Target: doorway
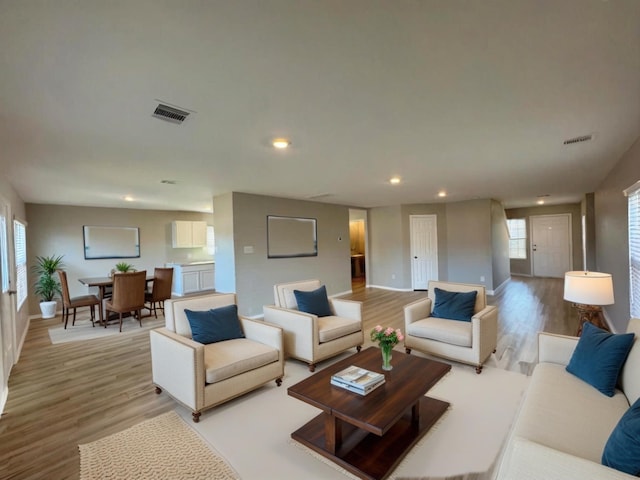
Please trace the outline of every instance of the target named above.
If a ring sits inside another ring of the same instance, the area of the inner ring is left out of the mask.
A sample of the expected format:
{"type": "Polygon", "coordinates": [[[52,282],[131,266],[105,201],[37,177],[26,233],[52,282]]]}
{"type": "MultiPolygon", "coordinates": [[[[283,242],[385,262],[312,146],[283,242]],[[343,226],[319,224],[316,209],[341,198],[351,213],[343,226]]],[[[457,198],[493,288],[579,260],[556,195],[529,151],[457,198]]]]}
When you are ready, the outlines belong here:
{"type": "Polygon", "coordinates": [[[547,215],[531,216],[531,229],[532,273],[534,277],[542,277],[563,278],[565,273],[572,270],[571,225],[571,214],[560,214],[556,215],[547,215]]]}
{"type": "Polygon", "coordinates": [[[437,215],[410,215],[410,232],[411,268],[412,290],[427,290],[429,280],[438,280],[438,258],[437,235],[437,215]]]}
{"type": "Polygon", "coordinates": [[[367,210],[349,209],[349,227],[351,272],[352,290],[359,288],[363,288],[366,286],[367,242],[367,210]]]}

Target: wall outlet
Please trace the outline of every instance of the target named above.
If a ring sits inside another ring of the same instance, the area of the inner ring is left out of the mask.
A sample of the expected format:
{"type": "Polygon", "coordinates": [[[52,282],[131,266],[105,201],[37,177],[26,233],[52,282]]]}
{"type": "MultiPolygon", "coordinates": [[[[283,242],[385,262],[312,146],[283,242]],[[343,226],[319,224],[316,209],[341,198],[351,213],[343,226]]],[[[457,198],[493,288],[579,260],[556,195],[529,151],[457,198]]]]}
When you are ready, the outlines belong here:
{"type": "Polygon", "coordinates": [[[480,276],[480,280],[481,282],[485,282],[485,276],[480,276]]]}
{"type": "Polygon", "coordinates": [[[244,246],[243,250],[245,254],[250,254],[254,253],[254,247],[252,246],[244,246]]]}
{"type": "Polygon", "coordinates": [[[394,275],[393,273],[391,276],[392,279],[395,279],[396,277],[395,273],[394,275]]]}

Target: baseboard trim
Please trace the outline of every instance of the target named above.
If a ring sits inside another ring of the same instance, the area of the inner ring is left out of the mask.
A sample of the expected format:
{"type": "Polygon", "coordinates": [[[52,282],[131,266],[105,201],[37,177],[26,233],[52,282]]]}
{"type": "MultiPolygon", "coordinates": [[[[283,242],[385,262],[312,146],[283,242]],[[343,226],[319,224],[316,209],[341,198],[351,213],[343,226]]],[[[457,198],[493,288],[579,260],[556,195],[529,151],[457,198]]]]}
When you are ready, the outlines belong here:
{"type": "Polygon", "coordinates": [[[367,283],[366,288],[377,288],[385,290],[395,291],[410,292],[414,289],[398,288],[378,285],[368,284],[367,283]]]}

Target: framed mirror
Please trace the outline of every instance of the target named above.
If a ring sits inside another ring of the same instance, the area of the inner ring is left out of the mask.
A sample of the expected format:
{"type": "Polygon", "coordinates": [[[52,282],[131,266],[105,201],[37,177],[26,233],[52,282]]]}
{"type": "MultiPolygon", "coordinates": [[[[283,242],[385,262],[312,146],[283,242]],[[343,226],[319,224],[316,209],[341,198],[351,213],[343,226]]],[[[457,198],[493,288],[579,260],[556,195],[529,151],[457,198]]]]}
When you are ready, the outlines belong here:
{"type": "Polygon", "coordinates": [[[313,218],[306,218],[279,216],[273,216],[269,215],[267,218],[267,248],[268,258],[310,257],[318,255],[317,242],[317,221],[313,218]]]}
{"type": "Polygon", "coordinates": [[[93,226],[83,226],[84,252],[85,259],[137,258],[140,257],[139,228],[135,227],[93,226]]]}

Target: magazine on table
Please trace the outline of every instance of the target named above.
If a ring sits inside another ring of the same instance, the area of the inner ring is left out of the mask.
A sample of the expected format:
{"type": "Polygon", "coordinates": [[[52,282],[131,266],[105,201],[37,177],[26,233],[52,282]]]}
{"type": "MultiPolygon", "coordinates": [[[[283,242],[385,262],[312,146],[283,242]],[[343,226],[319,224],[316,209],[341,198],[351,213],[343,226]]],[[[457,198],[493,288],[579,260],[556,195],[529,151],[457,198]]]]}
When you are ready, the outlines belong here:
{"type": "Polygon", "coordinates": [[[333,385],[347,390],[361,395],[366,395],[372,391],[379,387],[385,383],[384,376],[382,380],[377,382],[378,383],[371,384],[366,387],[355,386],[351,384],[345,383],[335,379],[336,378],[332,378],[330,383],[333,385]]]}
{"type": "Polygon", "coordinates": [[[350,366],[331,376],[331,383],[335,385],[347,388],[358,393],[367,393],[376,387],[384,383],[385,379],[384,375],[376,372],[370,371],[360,367],[354,366],[350,366]]]}

